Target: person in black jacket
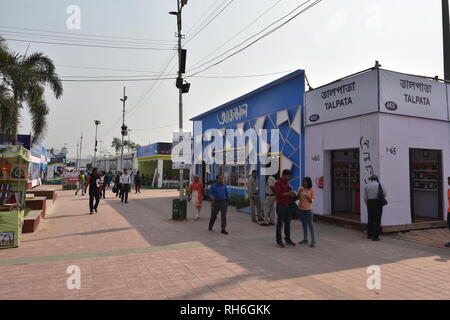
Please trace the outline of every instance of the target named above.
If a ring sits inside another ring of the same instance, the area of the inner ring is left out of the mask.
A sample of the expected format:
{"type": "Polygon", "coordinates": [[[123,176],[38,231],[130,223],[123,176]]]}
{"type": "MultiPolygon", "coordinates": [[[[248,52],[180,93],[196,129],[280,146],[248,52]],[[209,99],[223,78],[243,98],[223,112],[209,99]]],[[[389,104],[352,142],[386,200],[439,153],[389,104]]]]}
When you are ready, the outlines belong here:
{"type": "Polygon", "coordinates": [[[121,188],[120,181],[121,172],[119,170],[116,174],[115,179],[115,188],[116,198],[118,197],[121,192],[121,188]]]}
{"type": "Polygon", "coordinates": [[[100,198],[100,192],[98,184],[98,181],[100,177],[97,171],[97,168],[94,168],[90,176],[89,177],[88,183],[89,189],[89,203],[90,213],[91,215],[95,209],[95,212],[99,212],[97,210],[99,204],[100,198]],[[94,202],[94,198],[95,200],[95,205],[94,202]]]}
{"type": "Polygon", "coordinates": [[[141,192],[140,191],[142,186],[143,181],[143,177],[140,173],[140,171],[137,171],[136,176],[135,174],[134,181],[136,194],[141,192]]]}

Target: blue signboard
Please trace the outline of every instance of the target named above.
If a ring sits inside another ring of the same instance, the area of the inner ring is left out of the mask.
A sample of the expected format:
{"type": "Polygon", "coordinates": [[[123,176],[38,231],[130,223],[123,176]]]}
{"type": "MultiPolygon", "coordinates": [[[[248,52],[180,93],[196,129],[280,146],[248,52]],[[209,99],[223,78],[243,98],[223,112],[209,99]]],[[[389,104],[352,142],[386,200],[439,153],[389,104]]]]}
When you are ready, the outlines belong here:
{"type": "MultiPolygon", "coordinates": [[[[231,129],[242,128],[244,131],[248,129],[264,129],[268,130],[270,140],[270,130],[278,129],[280,134],[279,143],[280,161],[278,170],[291,169],[293,174],[290,184],[296,190],[300,185],[300,181],[304,174],[304,99],[305,83],[303,70],[298,70],[247,94],[193,118],[190,120],[201,122],[203,132],[196,132],[198,126],[194,124],[194,137],[201,135],[209,129],[231,129]]],[[[248,165],[240,166],[231,166],[216,164],[204,169],[207,171],[199,174],[207,174],[206,181],[213,179],[218,174],[223,175],[227,184],[233,187],[243,189],[252,167],[248,165]]],[[[202,146],[206,146],[209,142],[204,141],[202,146]]],[[[259,163],[256,168],[260,171],[259,163]]]]}
{"type": "Polygon", "coordinates": [[[159,155],[170,155],[171,153],[172,147],[172,143],[155,143],[146,146],[142,146],[138,147],[137,152],[137,157],[139,158],[143,157],[147,157],[159,155]]]}

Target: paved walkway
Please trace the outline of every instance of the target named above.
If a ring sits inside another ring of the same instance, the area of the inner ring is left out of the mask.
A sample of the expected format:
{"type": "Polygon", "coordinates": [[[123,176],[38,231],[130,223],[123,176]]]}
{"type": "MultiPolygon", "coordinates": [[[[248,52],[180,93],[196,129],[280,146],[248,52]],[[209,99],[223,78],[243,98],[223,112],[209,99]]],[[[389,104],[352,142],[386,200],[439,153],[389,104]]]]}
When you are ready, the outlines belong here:
{"type": "MultiPolygon", "coordinates": [[[[203,215],[200,220],[179,222],[170,220],[171,201],[178,193],[165,190],[145,190],[139,195],[131,194],[129,204],[122,204],[109,191],[107,200],[102,200],[97,214],[89,216],[87,196],[74,196],[72,191],[60,191],[53,212],[43,220],[37,233],[23,235],[21,248],[0,250],[0,300],[7,299],[390,299],[450,299],[450,249],[436,248],[385,236],[380,242],[367,241],[363,233],[326,224],[316,224],[319,244],[314,248],[299,245],[282,249],[275,246],[274,227],[262,227],[250,222],[249,216],[233,210],[228,211],[229,235],[221,235],[218,220],[213,232],[207,230],[209,204],[205,203],[203,215]],[[369,290],[366,285],[368,277],[367,268],[372,265],[381,267],[381,289],[369,290]],[[81,272],[81,289],[67,289],[67,267],[77,265],[81,272]]],[[[293,239],[299,242],[301,224],[293,221],[293,239]]]]}

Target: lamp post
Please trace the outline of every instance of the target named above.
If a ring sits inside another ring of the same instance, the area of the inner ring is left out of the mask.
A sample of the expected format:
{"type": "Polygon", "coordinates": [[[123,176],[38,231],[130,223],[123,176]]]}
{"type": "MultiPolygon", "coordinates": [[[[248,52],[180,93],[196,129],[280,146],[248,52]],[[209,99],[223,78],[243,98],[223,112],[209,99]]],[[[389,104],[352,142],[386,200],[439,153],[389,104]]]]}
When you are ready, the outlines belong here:
{"type": "Polygon", "coordinates": [[[97,139],[98,125],[102,122],[99,120],[95,120],[94,122],[96,126],[95,137],[95,145],[94,152],[93,167],[97,166],[96,165],[96,158],[97,146],[98,142],[97,139]]]}
{"type": "Polygon", "coordinates": [[[449,1],[447,0],[442,0],[442,15],[443,33],[444,65],[444,79],[446,80],[450,80],[450,33],[449,10],[449,1]]]}
{"type": "Polygon", "coordinates": [[[120,163],[121,163],[120,167],[122,172],[123,172],[123,160],[124,142],[124,136],[128,135],[127,134],[127,131],[128,129],[124,122],[125,120],[125,108],[127,97],[125,94],[126,90],[125,86],[124,88],[123,93],[123,98],[120,99],[121,102],[122,100],[123,106],[123,122],[121,128],[121,133],[122,137],[121,144],[121,158],[120,163]]]}
{"type": "MultiPolygon", "coordinates": [[[[183,37],[181,33],[182,29],[182,15],[181,17],[183,7],[187,4],[188,0],[177,0],[177,11],[172,11],[168,13],[177,16],[177,32],[176,36],[178,37],[178,57],[179,65],[178,76],[176,82],[176,86],[179,92],[179,132],[181,133],[183,130],[183,114],[182,93],[188,93],[190,85],[189,83],[183,83],[182,73],[185,73],[186,57],[186,50],[182,49],[182,45],[181,41],[183,37]]],[[[179,195],[181,201],[183,194],[183,169],[180,169],[179,178],[179,195]]]]}

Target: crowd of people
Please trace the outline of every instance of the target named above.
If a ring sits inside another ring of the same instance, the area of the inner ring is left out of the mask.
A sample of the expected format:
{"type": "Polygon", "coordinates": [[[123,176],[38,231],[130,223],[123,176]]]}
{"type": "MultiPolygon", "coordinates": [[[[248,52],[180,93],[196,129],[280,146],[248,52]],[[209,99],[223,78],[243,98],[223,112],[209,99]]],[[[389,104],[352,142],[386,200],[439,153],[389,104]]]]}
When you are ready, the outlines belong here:
{"type": "MultiPolygon", "coordinates": [[[[286,245],[296,246],[295,242],[291,238],[291,222],[294,215],[298,214],[302,223],[303,238],[298,244],[308,244],[310,248],[316,246],[316,236],[314,226],[314,216],[313,205],[315,198],[315,191],[310,177],[305,177],[299,190],[293,190],[289,183],[292,178],[292,170],[283,170],[281,177],[267,176],[265,184],[265,200],[261,207],[260,192],[257,176],[257,171],[253,170],[248,182],[248,194],[250,202],[250,218],[252,222],[258,223],[262,226],[276,225],[275,238],[278,246],[284,249],[286,245]]],[[[381,219],[383,206],[387,204],[386,197],[386,191],[376,175],[372,175],[364,189],[364,200],[368,210],[368,227],[367,234],[368,238],[374,241],[379,241],[379,236],[381,232],[381,219]]],[[[218,175],[208,191],[208,196],[211,200],[211,210],[208,230],[212,230],[219,212],[221,213],[221,234],[228,234],[227,227],[227,210],[229,197],[227,187],[223,181],[223,177],[218,175]]],[[[193,182],[189,188],[193,206],[193,219],[198,220],[201,211],[204,187],[196,175],[193,182]]]]}
{"type": "MultiPolygon", "coordinates": [[[[313,205],[315,198],[315,191],[310,177],[305,177],[300,188],[295,191],[288,182],[292,179],[292,170],[283,170],[281,177],[267,176],[265,184],[265,199],[262,207],[256,170],[253,170],[248,182],[248,192],[250,203],[250,217],[252,222],[258,223],[262,226],[276,225],[275,237],[277,245],[283,249],[287,245],[296,246],[291,237],[291,221],[296,212],[300,217],[303,230],[303,238],[298,244],[308,244],[310,248],[316,246],[316,236],[314,226],[314,216],[313,205]]],[[[82,195],[88,192],[90,214],[97,213],[99,203],[101,198],[105,199],[106,191],[114,181],[112,190],[116,197],[121,199],[121,203],[128,203],[128,196],[133,184],[136,194],[141,192],[141,188],[144,181],[143,175],[139,171],[134,175],[130,175],[126,169],[122,172],[98,172],[96,167],[88,175],[82,170],[79,175],[79,184],[75,194],[81,191],[82,195]]],[[[378,176],[372,175],[369,179],[369,183],[363,188],[363,197],[368,213],[367,238],[377,242],[382,231],[381,222],[383,208],[387,203],[386,198],[387,194],[385,188],[380,182],[378,176]]],[[[219,212],[221,213],[221,234],[228,234],[227,227],[227,212],[229,197],[228,190],[222,176],[218,175],[215,182],[209,187],[208,196],[211,201],[211,209],[208,229],[212,231],[219,212]]],[[[205,193],[205,188],[197,175],[193,180],[188,189],[192,205],[192,218],[197,221],[201,215],[203,198],[205,193]]],[[[448,199],[449,205],[447,221],[450,231],[450,188],[448,188],[448,199]]],[[[450,242],[444,245],[450,248],[450,242]]],[[[447,182],[450,187],[450,177],[447,182]]]]}
{"type": "Polygon", "coordinates": [[[89,193],[89,208],[90,214],[97,213],[98,211],[98,206],[101,198],[106,199],[106,192],[108,188],[111,188],[111,183],[115,182],[111,190],[116,196],[120,198],[122,203],[128,203],[128,195],[131,190],[131,187],[134,183],[136,194],[141,192],[141,189],[143,181],[143,177],[138,170],[135,175],[130,175],[126,169],[122,172],[118,171],[114,175],[111,171],[107,172],[99,172],[97,168],[94,168],[89,174],[81,170],[78,179],[79,180],[77,189],[74,195],[77,195],[80,190],[82,195],[89,193]]]}

